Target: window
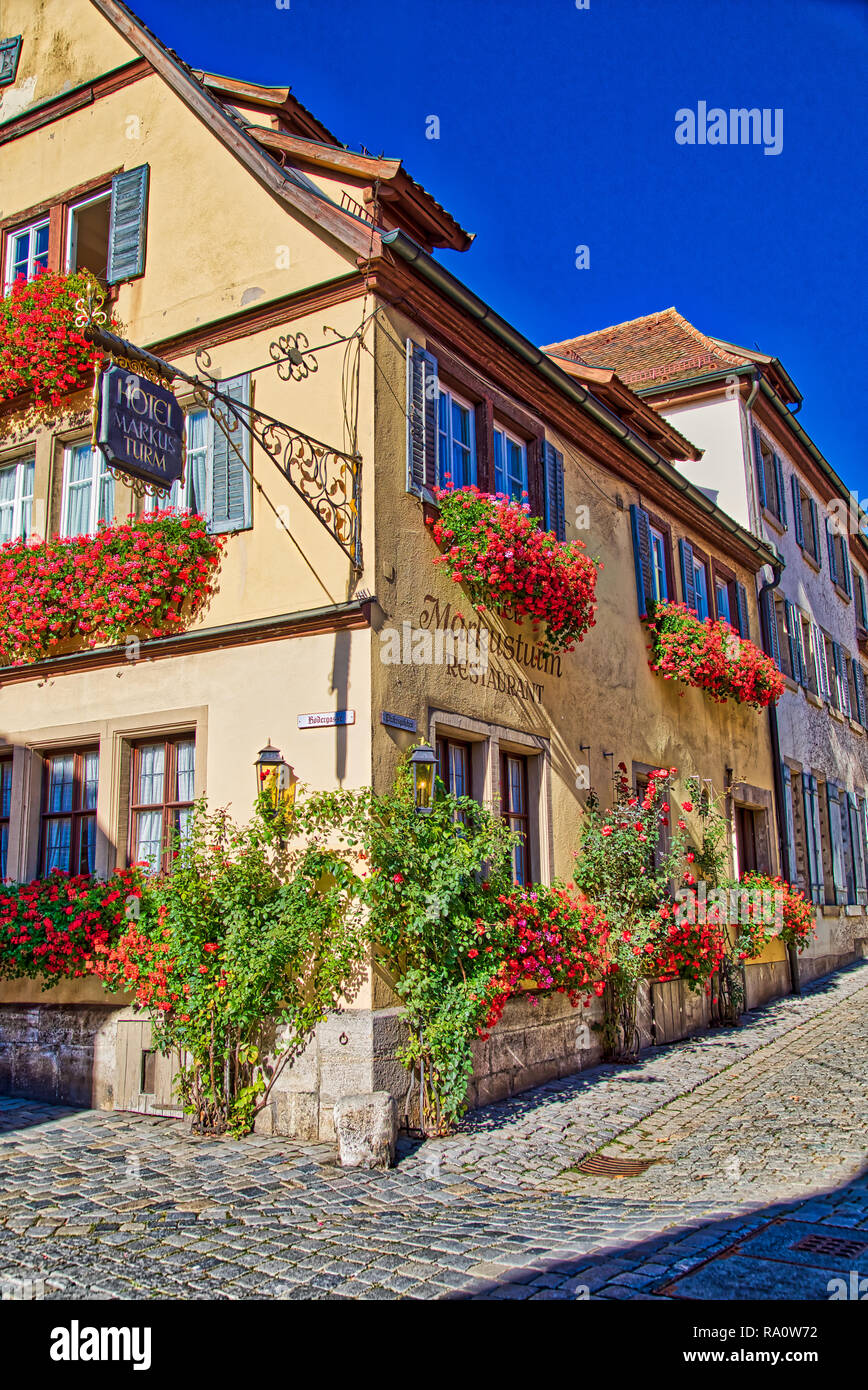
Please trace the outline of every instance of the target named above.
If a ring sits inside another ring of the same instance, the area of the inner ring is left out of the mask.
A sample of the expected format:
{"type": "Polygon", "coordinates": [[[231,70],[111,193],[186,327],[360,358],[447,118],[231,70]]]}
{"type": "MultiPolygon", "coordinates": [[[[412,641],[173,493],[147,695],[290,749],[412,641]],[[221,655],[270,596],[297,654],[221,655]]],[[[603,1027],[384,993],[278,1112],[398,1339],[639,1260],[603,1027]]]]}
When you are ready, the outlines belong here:
{"type": "Polygon", "coordinates": [[[807,554],[819,565],[820,561],[820,536],[817,504],[802,486],[797,476],[793,472],[791,479],[794,522],[797,541],[803,551],[807,554]]]}
{"type": "Polygon", "coordinates": [[[437,741],[438,766],[438,774],[443,782],[446,791],[456,796],[472,796],[471,748],[468,743],[444,738],[437,741]]]}
{"type": "Polygon", "coordinates": [[[853,571],[856,601],[856,622],[864,630],[868,630],[868,599],[866,599],[866,590],[865,579],[861,573],[853,571]]]}
{"type": "Polygon", "coordinates": [[[18,279],[22,277],[28,281],[32,280],[39,271],[48,268],[49,228],[49,221],[47,218],[9,234],[7,241],[7,252],[5,272],[4,295],[18,279]]]}
{"type": "Polygon", "coordinates": [[[757,482],[761,506],[773,515],[782,526],[786,527],[786,508],[782,465],[779,456],[762,438],[758,430],[754,429],[754,440],[757,482]]]}
{"type": "Polygon", "coordinates": [[[0,469],[0,543],[29,536],[32,528],[32,512],[34,488],[35,461],[31,458],[0,469]]]}
{"type": "Polygon", "coordinates": [[[827,519],[826,524],[830,574],[833,582],[841,593],[845,594],[848,598],[852,598],[852,581],[849,557],[849,548],[846,536],[839,531],[836,524],[827,519]]]}
{"type": "Polygon", "coordinates": [[[99,755],[97,748],[52,753],[45,758],[41,817],[42,871],[45,875],[55,868],[70,874],[93,873],[95,865],[96,816],[99,755]]]}
{"type": "Polygon", "coordinates": [[[80,444],[67,449],[64,472],[62,510],[62,536],[96,535],[100,523],[111,524],[114,514],[115,483],[101,452],[92,448],[90,444],[80,444]]]}
{"type": "Polygon", "coordinates": [[[475,442],[475,424],[473,407],[450,390],[440,386],[438,412],[438,468],[441,487],[451,486],[455,488],[476,484],[477,478],[475,442]]]}
{"type": "Polygon", "coordinates": [[[715,605],[717,618],[732,624],[730,599],[728,586],[726,582],[720,580],[716,580],[715,585],[715,605]]]}
{"type": "Polygon", "coordinates": [[[519,501],[525,500],[528,489],[527,445],[500,426],[495,425],[494,433],[495,492],[519,501]]]}
{"type": "Polygon", "coordinates": [[[153,741],[137,744],[131,751],[130,862],[146,865],[150,872],[168,871],[189,823],[194,796],[195,740],[188,735],[174,739],[153,741]]]}
{"type": "Polygon", "coordinates": [[[6,880],[8,872],[8,850],[11,809],[12,774],[13,763],[11,758],[3,758],[0,762],[0,881],[6,880]]]}
{"type": "Polygon", "coordinates": [[[668,596],[666,553],[666,539],[661,531],[650,525],[649,530],[651,553],[651,575],[653,596],[656,601],[666,601],[668,596]]]}
{"type": "Polygon", "coordinates": [[[527,775],[527,757],[502,751],[501,756],[501,810],[510,830],[520,835],[520,842],[514,846],[512,853],[513,880],[519,884],[527,884],[530,880],[529,851],[529,829],[527,775]]]}
{"type": "Polygon", "coordinates": [[[805,682],[807,689],[817,696],[821,693],[818,681],[817,660],[814,648],[813,626],[809,618],[799,614],[799,622],[801,626],[802,650],[805,655],[805,682]]]}
{"type": "Polygon", "coordinates": [[[698,617],[703,620],[709,616],[708,589],[707,571],[705,563],[694,558],[693,567],[693,579],[695,599],[695,607],[698,617]]]}
{"type": "Polygon", "coordinates": [[[92,272],[103,285],[107,287],[110,227],[110,193],[105,191],[70,207],[69,212],[67,250],[67,267],[70,272],[86,269],[92,272]]]}
{"type": "Polygon", "coordinates": [[[196,514],[207,516],[209,489],[210,450],[209,443],[209,415],[207,410],[188,412],[185,418],[186,454],[184,480],[175,480],[168,497],[159,496],[149,488],[145,494],[145,511],[171,506],[177,510],[188,510],[196,514]]]}
{"type": "Polygon", "coordinates": [[[737,855],[739,876],[750,871],[768,872],[765,826],[765,812],[751,807],[737,804],[735,810],[737,855]]]}

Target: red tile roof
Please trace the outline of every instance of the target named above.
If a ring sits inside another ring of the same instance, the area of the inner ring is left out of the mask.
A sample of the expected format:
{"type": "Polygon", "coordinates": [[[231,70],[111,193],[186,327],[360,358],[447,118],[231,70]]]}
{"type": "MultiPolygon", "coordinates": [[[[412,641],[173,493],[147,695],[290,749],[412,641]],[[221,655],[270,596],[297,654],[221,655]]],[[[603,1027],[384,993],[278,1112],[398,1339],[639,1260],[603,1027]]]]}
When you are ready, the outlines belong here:
{"type": "Polygon", "coordinates": [[[746,350],[722,345],[720,341],[702,334],[674,308],[665,310],[547,346],[543,350],[550,354],[568,356],[592,366],[604,366],[615,369],[623,382],[636,390],[648,389],[668,381],[689,379],[731,367],[749,365],[757,358],[746,350]]]}

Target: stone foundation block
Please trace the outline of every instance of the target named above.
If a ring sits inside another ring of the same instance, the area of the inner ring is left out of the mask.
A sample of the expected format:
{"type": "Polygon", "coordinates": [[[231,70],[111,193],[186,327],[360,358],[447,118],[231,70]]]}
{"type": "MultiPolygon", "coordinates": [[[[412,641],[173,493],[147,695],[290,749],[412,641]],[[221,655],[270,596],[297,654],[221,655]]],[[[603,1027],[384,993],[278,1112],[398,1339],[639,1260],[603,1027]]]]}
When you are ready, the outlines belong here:
{"type": "Polygon", "coordinates": [[[387,1169],[394,1164],[397,1136],[397,1114],[394,1098],[387,1092],[379,1091],[345,1096],[334,1104],[334,1122],[341,1166],[387,1169]]]}

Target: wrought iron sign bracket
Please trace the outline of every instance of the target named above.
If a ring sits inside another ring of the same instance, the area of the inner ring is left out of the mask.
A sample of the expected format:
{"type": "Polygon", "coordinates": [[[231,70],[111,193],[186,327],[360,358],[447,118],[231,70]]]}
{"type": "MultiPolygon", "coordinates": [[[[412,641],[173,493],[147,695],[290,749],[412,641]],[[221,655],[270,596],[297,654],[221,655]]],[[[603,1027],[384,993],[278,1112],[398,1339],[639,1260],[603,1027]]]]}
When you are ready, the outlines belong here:
{"type": "MultiPolygon", "coordinates": [[[[211,374],[211,357],[201,348],[196,355],[197,376],[190,374],[109,331],[98,290],[79,302],[77,324],[88,340],[111,356],[112,360],[167,386],[180,379],[192,388],[195,401],[209,413],[245,467],[249,467],[239,447],[239,426],[271,459],[278,470],[348,557],[357,576],[361,570],[361,454],[338,449],[241,401],[235,400],[220,388],[220,379],[211,374]]],[[[282,380],[301,381],[317,370],[317,360],[304,334],[280,336],[269,348],[271,360],[282,380]]]]}

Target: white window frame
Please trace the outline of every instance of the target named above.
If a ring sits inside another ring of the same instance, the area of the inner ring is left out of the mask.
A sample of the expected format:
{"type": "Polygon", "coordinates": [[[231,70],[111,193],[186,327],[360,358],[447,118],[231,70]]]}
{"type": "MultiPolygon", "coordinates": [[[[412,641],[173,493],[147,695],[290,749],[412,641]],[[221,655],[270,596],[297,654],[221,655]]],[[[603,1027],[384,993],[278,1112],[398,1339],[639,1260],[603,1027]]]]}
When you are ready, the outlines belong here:
{"type": "Polygon", "coordinates": [[[111,197],[111,190],[107,189],[103,192],[90,196],[68,207],[68,216],[65,258],[65,265],[67,272],[71,272],[73,267],[73,255],[75,247],[76,225],[75,214],[82,209],[100,202],[108,203],[110,219],[111,197]]]}
{"type": "MultiPolygon", "coordinates": [[[[13,251],[16,240],[23,234],[28,233],[28,252],[26,278],[29,283],[34,277],[35,245],[35,234],[42,228],[49,229],[49,218],[42,218],[35,222],[10,230],[7,234],[6,257],[6,264],[4,268],[4,296],[11,290],[13,282],[13,268],[14,262],[13,251]]],[[[45,255],[47,261],[48,249],[47,243],[45,255]]]]}
{"type": "MultiPolygon", "coordinates": [[[[77,441],[67,445],[64,450],[64,460],[61,505],[61,537],[70,538],[75,535],[94,536],[98,530],[101,484],[105,476],[111,476],[103,452],[88,445],[88,441],[77,441]],[[85,446],[90,447],[93,464],[90,483],[91,489],[89,515],[89,529],[85,532],[71,532],[69,528],[70,475],[72,454],[85,446]]],[[[107,520],[107,524],[111,525],[114,519],[112,515],[107,520]]]]}
{"type": "MultiPolygon", "coordinates": [[[[469,420],[469,438],[468,481],[459,486],[475,485],[478,479],[475,432],[475,408],[471,403],[448,387],[440,386],[438,392],[437,415],[437,456],[438,476],[441,468],[440,457],[440,440],[446,436],[450,476],[455,487],[456,483],[451,471],[454,464],[454,442],[452,424],[452,404],[456,405],[467,413],[469,420]],[[440,403],[444,398],[447,402],[446,410],[447,422],[446,432],[442,429],[440,419],[440,403]]],[[[441,476],[439,481],[441,488],[446,486],[445,477],[441,476]]]]}
{"type": "Polygon", "coordinates": [[[12,529],[7,541],[26,539],[33,531],[32,513],[35,489],[35,455],[29,455],[18,459],[12,460],[0,465],[0,474],[14,468],[16,473],[14,495],[12,501],[12,529]],[[34,485],[29,495],[25,495],[23,488],[23,479],[28,465],[33,467],[32,477],[34,485]],[[30,526],[25,532],[22,522],[22,512],[24,507],[29,501],[31,509],[30,526]]]}
{"type": "Polygon", "coordinates": [[[666,602],[668,598],[668,579],[666,561],[666,538],[660,530],[649,524],[649,533],[651,556],[651,574],[652,586],[655,600],[659,602],[666,602]],[[662,579],[662,583],[657,582],[662,579]]]}
{"type": "MultiPolygon", "coordinates": [[[[202,408],[185,410],[184,428],[185,432],[185,462],[183,482],[183,499],[181,495],[182,480],[174,480],[168,497],[157,497],[153,489],[147,489],[144,495],[145,512],[161,510],[171,507],[180,512],[191,511],[190,493],[191,475],[190,461],[192,452],[189,437],[189,423],[192,416],[200,414],[207,417],[208,411],[202,408]]],[[[204,448],[206,463],[206,491],[210,502],[212,471],[213,464],[210,445],[207,440],[204,448]]],[[[206,521],[210,524],[206,505],[205,512],[206,521]]]]}
{"type": "Polygon", "coordinates": [[[510,480],[506,469],[507,453],[506,444],[517,445],[521,452],[522,464],[522,486],[517,499],[519,502],[528,500],[525,494],[529,494],[529,479],[527,449],[527,442],[514,434],[499,422],[495,422],[493,434],[495,458],[494,464],[495,474],[495,493],[499,492],[511,498],[513,494],[509,489],[510,480]],[[497,481],[496,452],[496,440],[499,433],[503,437],[504,443],[504,488],[498,488],[497,481]]]}

